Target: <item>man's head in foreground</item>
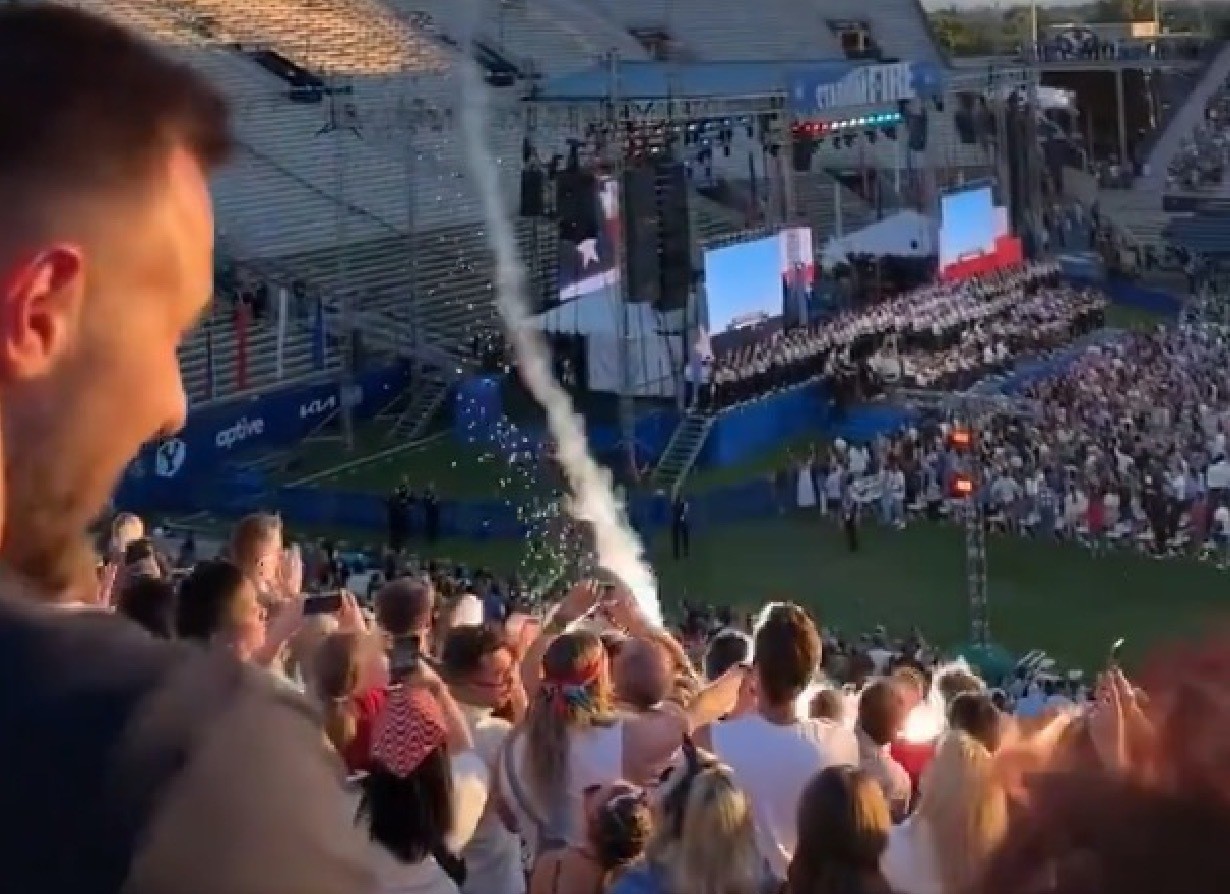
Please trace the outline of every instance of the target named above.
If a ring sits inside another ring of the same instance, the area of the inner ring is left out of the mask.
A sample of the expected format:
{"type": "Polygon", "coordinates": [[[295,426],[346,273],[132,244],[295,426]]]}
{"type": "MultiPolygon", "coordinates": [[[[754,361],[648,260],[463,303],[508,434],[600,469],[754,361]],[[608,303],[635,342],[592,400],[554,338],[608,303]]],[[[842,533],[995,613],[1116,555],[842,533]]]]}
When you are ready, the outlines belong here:
{"type": "Polygon", "coordinates": [[[229,142],[224,102],[197,74],[168,60],[113,24],[68,8],[40,4],[0,9],[0,82],[12,86],[0,92],[0,427],[5,465],[5,516],[0,559],[51,594],[63,594],[84,583],[92,568],[84,532],[106,502],[124,468],[145,441],[179,429],[187,413],[176,348],[208,304],[211,295],[213,223],[206,173],[225,157],[229,142]]]}

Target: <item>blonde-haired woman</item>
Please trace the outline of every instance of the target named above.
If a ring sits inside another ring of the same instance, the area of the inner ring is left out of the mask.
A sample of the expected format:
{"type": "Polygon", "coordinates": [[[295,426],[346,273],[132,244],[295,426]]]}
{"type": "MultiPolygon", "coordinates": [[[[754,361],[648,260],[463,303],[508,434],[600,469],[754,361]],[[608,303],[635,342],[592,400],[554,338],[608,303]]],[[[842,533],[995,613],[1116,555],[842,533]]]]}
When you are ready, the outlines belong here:
{"type": "Polygon", "coordinates": [[[609,894],[767,894],[779,888],[757,846],[751,802],[737,784],[732,770],[687,742],[684,747],[684,760],[670,770],[655,795],[654,831],[647,848],[645,863],[623,875],[609,894]]]}
{"type": "Polygon", "coordinates": [[[1007,826],[1007,795],[995,767],[992,752],[970,735],[961,731],[950,731],[942,738],[934,758],[923,779],[916,814],[892,830],[881,865],[885,879],[897,894],[962,894],[977,882],[992,851],[1003,841],[1007,826]]]}

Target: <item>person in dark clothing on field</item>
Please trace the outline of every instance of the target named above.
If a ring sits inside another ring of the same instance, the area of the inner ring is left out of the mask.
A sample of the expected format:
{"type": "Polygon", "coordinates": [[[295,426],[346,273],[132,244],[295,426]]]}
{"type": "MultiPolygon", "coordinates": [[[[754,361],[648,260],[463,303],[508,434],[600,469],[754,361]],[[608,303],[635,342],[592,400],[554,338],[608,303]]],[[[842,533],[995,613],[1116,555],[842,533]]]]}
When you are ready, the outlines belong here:
{"type": "Polygon", "coordinates": [[[429,484],[424,493],[423,498],[424,524],[424,535],[428,544],[435,544],[439,537],[440,521],[440,502],[433,485],[429,484]]]}
{"type": "Polygon", "coordinates": [[[373,890],[367,845],[349,817],[336,758],[326,749],[320,723],[301,698],[275,687],[264,669],[245,667],[229,652],[158,640],[121,614],[97,610],[99,579],[86,533],[141,445],[182,428],[186,411],[176,349],[211,302],[214,232],[207,176],[225,157],[230,140],[225,103],[200,75],[145,45],[110,22],[59,4],[0,6],[0,82],[13,88],[0,90],[0,454],[4,468],[0,541],[0,762],[11,770],[0,790],[0,814],[10,819],[0,840],[3,891],[49,894],[346,894],[373,890]]]}
{"type": "Polygon", "coordinates": [[[690,523],[691,509],[689,500],[684,494],[678,494],[673,502],[672,507],[671,533],[672,539],[672,551],[674,559],[687,558],[690,553],[690,523]]]}
{"type": "Polygon", "coordinates": [[[857,553],[860,547],[859,534],[859,520],[860,510],[859,503],[848,491],[842,504],[842,525],[849,553],[857,553]]]}
{"type": "Polygon", "coordinates": [[[407,480],[403,478],[402,482],[392,491],[386,501],[388,548],[395,553],[400,553],[406,544],[410,526],[410,512],[413,499],[407,480]]]}

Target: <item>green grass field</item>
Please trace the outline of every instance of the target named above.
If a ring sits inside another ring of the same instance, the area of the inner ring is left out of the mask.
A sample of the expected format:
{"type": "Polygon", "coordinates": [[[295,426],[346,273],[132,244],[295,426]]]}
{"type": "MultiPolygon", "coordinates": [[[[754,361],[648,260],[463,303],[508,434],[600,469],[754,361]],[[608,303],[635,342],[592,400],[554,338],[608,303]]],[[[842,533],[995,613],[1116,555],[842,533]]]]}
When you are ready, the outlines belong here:
{"type": "MultiPolygon", "coordinates": [[[[953,527],[919,523],[899,532],[866,525],[862,553],[849,555],[836,529],[820,520],[793,515],[697,532],[692,557],[678,563],[670,558],[668,542],[650,543],[650,555],[660,576],[663,601],[669,609],[683,599],[750,608],[773,598],[789,598],[813,607],[823,622],[849,631],[864,631],[880,623],[900,632],[917,623],[934,641],[953,646],[967,636],[963,534],[953,527]]],[[[1224,612],[1227,577],[1211,567],[1191,562],[1157,561],[1125,554],[1094,557],[1074,546],[995,537],[989,546],[990,613],[993,636],[1010,649],[1044,648],[1066,661],[1090,667],[1104,658],[1106,645],[1117,636],[1127,637],[1129,658],[1140,655],[1149,644],[1205,629],[1224,612]]],[[[405,475],[418,488],[431,481],[445,498],[503,497],[512,500],[526,498],[535,486],[490,454],[455,444],[447,434],[425,445],[348,469],[328,470],[347,460],[371,455],[390,446],[379,428],[360,429],[354,454],[348,454],[332,443],[305,444],[284,481],[327,471],[314,485],[385,494],[405,475]]],[[[525,557],[525,543],[510,541],[452,541],[437,545],[432,554],[508,572],[517,571],[525,557]]],[[[787,450],[795,443],[739,467],[694,472],[688,488],[696,492],[765,475],[781,464],[787,450]]],[[[1122,328],[1153,325],[1149,315],[1117,311],[1108,322],[1122,328]]],[[[319,531],[360,544],[378,539],[372,532],[319,531]]]]}
{"type": "MultiPolygon", "coordinates": [[[[789,599],[811,607],[821,622],[853,633],[869,630],[879,623],[903,634],[916,624],[935,642],[951,647],[967,641],[963,532],[955,526],[919,522],[902,531],[864,525],[861,552],[849,554],[837,527],[823,520],[791,513],[782,517],[696,531],[690,558],[675,561],[664,535],[649,544],[649,557],[659,576],[662,602],[669,616],[676,612],[681,600],[751,609],[771,599],[789,599]]],[[[1190,561],[1158,561],[1125,553],[1095,556],[1073,545],[995,536],[988,545],[990,622],[994,639],[1016,652],[1042,647],[1065,663],[1090,668],[1104,659],[1109,642],[1126,636],[1128,663],[1136,661],[1152,645],[1209,629],[1227,615],[1227,576],[1209,565],[1190,561]]],[[[521,569],[527,545],[511,540],[473,541],[447,540],[427,551],[424,544],[411,545],[434,557],[510,574],[521,569]]],[[[376,544],[378,533],[315,529],[291,534],[340,537],[355,547],[376,544]]]]}

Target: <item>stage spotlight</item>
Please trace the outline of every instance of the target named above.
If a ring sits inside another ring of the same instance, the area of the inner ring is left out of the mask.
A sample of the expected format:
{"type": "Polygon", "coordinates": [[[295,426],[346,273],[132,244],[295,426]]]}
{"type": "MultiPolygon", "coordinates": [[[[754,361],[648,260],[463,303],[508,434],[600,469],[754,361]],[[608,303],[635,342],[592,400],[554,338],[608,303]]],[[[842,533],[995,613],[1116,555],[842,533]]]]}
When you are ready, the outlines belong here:
{"type": "Polygon", "coordinates": [[[959,499],[966,499],[972,497],[975,489],[973,479],[968,474],[962,473],[958,473],[954,478],[952,485],[953,496],[959,499]]]}
{"type": "Polygon", "coordinates": [[[962,426],[958,426],[953,428],[949,436],[949,442],[951,447],[959,453],[963,453],[968,452],[973,442],[972,435],[970,429],[962,426]]]}

